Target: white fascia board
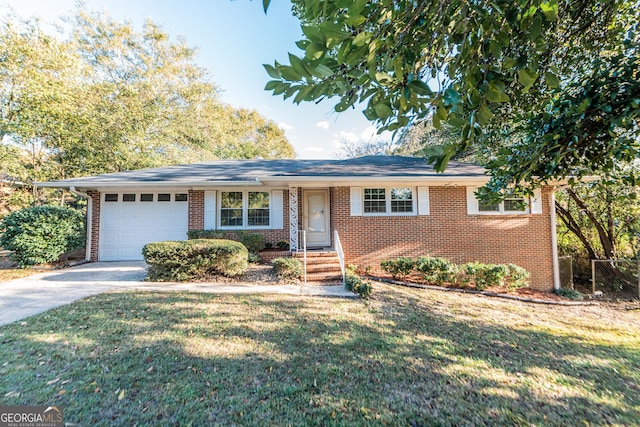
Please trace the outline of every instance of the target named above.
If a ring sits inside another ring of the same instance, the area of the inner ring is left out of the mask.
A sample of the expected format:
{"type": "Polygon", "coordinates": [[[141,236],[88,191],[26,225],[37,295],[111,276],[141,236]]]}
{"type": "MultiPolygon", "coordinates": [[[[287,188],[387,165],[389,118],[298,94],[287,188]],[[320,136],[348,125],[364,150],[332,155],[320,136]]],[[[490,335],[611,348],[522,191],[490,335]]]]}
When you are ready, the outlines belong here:
{"type": "Polygon", "coordinates": [[[285,183],[292,187],[300,187],[304,188],[317,187],[350,186],[373,186],[406,185],[413,186],[417,185],[426,186],[458,186],[485,185],[489,178],[475,177],[466,177],[454,178],[445,176],[441,177],[418,177],[404,176],[382,177],[360,177],[344,176],[327,178],[311,177],[269,177],[262,181],[267,185],[273,185],[285,183]]]}
{"type": "Polygon", "coordinates": [[[106,190],[124,189],[129,190],[133,188],[140,189],[157,188],[168,189],[175,188],[179,189],[190,188],[206,189],[224,187],[234,187],[257,186],[263,185],[263,183],[257,180],[255,181],[210,181],[206,182],[198,181],[193,182],[189,181],[180,182],[174,181],[149,181],[145,182],[133,181],[124,181],[104,183],[84,182],[65,183],[61,182],[38,182],[33,184],[38,187],[55,188],[68,188],[72,187],[85,189],[106,190]]]}

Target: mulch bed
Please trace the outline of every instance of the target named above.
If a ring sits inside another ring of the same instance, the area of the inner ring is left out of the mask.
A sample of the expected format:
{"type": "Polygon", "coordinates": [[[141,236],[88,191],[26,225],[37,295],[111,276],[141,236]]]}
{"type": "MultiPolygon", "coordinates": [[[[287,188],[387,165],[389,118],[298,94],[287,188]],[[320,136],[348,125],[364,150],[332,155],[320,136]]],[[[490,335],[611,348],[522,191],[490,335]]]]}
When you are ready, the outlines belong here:
{"type": "Polygon", "coordinates": [[[575,301],[559,296],[552,292],[546,292],[528,288],[522,288],[514,290],[509,290],[505,287],[488,287],[482,291],[476,289],[471,287],[462,287],[451,284],[445,284],[437,286],[427,283],[418,275],[411,275],[406,277],[402,280],[395,280],[389,275],[376,272],[376,276],[371,276],[371,279],[393,284],[449,291],[455,291],[507,298],[530,302],[570,305],[592,304],[590,301],[575,301]]]}

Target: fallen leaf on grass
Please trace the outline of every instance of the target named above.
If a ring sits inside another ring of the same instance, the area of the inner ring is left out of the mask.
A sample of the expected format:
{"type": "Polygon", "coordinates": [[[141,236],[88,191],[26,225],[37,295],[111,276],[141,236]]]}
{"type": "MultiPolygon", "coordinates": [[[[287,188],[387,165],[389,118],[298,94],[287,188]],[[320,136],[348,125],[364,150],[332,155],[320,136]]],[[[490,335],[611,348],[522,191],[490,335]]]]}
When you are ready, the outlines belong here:
{"type": "Polygon", "coordinates": [[[120,401],[124,399],[125,395],[125,391],[124,389],[119,393],[118,397],[118,401],[120,401]]]}

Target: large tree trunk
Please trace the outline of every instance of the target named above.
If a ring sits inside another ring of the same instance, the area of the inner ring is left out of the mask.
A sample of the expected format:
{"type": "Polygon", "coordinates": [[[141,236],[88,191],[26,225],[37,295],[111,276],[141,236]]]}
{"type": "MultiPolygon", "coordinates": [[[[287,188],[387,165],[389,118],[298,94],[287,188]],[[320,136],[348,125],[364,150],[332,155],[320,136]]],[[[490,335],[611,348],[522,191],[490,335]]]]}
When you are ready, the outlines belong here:
{"type": "MultiPolygon", "coordinates": [[[[602,248],[604,252],[604,259],[613,259],[615,256],[615,244],[613,230],[613,220],[609,214],[605,220],[611,223],[607,226],[601,223],[594,213],[590,210],[584,201],[571,189],[566,189],[567,193],[580,209],[589,219],[597,231],[602,248]]],[[[610,200],[606,202],[610,204],[610,200]]]]}

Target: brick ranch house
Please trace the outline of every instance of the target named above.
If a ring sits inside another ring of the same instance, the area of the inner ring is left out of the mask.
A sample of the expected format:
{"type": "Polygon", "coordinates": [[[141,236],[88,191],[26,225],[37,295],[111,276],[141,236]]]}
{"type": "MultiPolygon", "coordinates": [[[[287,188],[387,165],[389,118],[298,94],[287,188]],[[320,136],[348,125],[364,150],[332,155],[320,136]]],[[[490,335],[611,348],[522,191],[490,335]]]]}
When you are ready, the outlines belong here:
{"type": "Polygon", "coordinates": [[[392,156],[368,156],[350,160],[251,160],[219,161],[116,173],[42,183],[38,186],[64,188],[88,198],[87,259],[93,261],[141,260],[142,245],[153,241],[186,239],[187,229],[243,230],[264,235],[266,242],[288,241],[293,251],[300,247],[300,230],[306,230],[307,247],[333,247],[338,233],[347,263],[380,270],[380,260],[403,256],[431,255],[446,258],[454,262],[515,263],[531,272],[530,287],[546,291],[559,287],[555,225],[554,186],[544,187],[522,205],[523,200],[507,199],[503,203],[490,205],[477,200],[474,191],[488,181],[484,168],[475,165],[452,162],[444,173],[436,173],[423,159],[392,156]]]}

